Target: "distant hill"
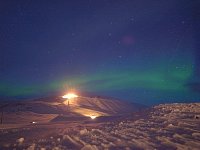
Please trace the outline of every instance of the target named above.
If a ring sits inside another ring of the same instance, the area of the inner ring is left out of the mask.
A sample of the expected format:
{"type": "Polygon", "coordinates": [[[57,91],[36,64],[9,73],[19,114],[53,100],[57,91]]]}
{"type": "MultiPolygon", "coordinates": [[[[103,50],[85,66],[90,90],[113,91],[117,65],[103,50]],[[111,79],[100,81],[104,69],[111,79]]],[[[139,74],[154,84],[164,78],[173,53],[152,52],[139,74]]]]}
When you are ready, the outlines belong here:
{"type": "Polygon", "coordinates": [[[3,106],[5,112],[25,112],[25,111],[42,114],[65,114],[81,116],[91,116],[89,115],[102,116],[123,115],[129,113],[135,112],[145,108],[145,106],[139,104],[116,100],[105,99],[101,97],[79,97],[72,99],[69,100],[69,102],[61,97],[55,97],[50,97],[40,98],[32,100],[21,101],[15,102],[10,102],[5,105],[5,108],[1,103],[0,107],[3,106]]]}

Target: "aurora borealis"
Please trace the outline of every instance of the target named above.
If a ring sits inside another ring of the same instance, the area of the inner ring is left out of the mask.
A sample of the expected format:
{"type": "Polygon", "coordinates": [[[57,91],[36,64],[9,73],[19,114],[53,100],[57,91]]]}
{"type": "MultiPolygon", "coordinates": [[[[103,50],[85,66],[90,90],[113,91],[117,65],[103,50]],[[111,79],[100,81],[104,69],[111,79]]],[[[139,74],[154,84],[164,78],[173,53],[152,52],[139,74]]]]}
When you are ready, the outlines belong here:
{"type": "Polygon", "coordinates": [[[198,29],[199,23],[197,16],[199,10],[197,1],[189,1],[173,0],[156,2],[151,0],[135,1],[130,0],[123,1],[119,0],[93,1],[88,0],[84,1],[79,0],[71,1],[27,1],[20,0],[15,2],[9,1],[0,1],[1,8],[0,39],[1,43],[0,48],[1,53],[0,76],[0,93],[1,97],[17,98],[26,98],[51,95],[56,94],[60,94],[67,90],[72,88],[81,93],[89,93],[93,95],[107,96],[136,102],[149,105],[158,103],[173,102],[185,102],[200,101],[200,61],[199,42],[200,38],[198,29]]]}

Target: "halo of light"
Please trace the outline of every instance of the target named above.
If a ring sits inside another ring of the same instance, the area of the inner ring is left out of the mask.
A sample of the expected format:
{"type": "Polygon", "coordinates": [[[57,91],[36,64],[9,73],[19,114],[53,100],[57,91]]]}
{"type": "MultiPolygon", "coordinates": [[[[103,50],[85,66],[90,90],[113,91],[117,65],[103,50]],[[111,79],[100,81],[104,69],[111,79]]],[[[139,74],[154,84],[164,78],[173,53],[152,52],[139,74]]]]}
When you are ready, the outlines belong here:
{"type": "Polygon", "coordinates": [[[64,98],[70,99],[75,98],[79,96],[73,93],[69,93],[61,97],[64,98]]]}

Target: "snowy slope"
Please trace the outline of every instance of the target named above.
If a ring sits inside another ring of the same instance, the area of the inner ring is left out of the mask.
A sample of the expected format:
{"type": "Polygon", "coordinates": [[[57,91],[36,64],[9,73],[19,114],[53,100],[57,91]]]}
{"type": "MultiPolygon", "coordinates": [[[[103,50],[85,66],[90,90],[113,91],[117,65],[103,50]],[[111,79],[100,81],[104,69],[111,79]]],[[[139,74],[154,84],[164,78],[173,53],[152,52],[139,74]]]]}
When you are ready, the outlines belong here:
{"type": "Polygon", "coordinates": [[[73,99],[68,100],[61,97],[49,97],[45,98],[42,98],[31,100],[15,102],[9,103],[5,105],[0,103],[0,107],[4,106],[3,107],[4,116],[3,121],[5,123],[10,123],[23,124],[23,125],[34,121],[42,123],[54,121],[71,121],[75,120],[84,119],[93,116],[97,117],[108,116],[121,116],[133,113],[145,107],[141,105],[132,103],[125,102],[117,100],[110,100],[97,97],[80,97],[73,99]]]}
{"type": "Polygon", "coordinates": [[[0,130],[0,149],[58,149],[63,150],[67,149],[94,150],[100,150],[107,149],[120,150],[125,149],[129,150],[134,149],[138,150],[147,149],[152,150],[156,149],[161,150],[170,149],[176,149],[199,150],[200,144],[200,103],[193,103],[187,104],[181,103],[179,104],[161,104],[137,113],[132,114],[130,118],[124,116],[119,120],[115,120],[111,119],[106,122],[99,123],[98,121],[94,120],[90,122],[81,121],[77,122],[51,122],[43,124],[36,124],[23,127],[15,127],[15,129],[6,129],[0,130]]]}

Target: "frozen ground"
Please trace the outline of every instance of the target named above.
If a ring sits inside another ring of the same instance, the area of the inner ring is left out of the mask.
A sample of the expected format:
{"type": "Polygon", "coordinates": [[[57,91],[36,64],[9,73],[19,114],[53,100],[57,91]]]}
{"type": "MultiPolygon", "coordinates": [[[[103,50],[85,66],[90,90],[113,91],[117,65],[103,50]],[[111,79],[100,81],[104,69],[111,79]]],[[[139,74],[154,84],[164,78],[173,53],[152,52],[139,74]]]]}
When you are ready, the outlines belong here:
{"type": "MultiPolygon", "coordinates": [[[[55,121],[37,123],[33,124],[11,126],[1,125],[0,136],[0,149],[27,149],[31,150],[35,149],[44,150],[52,149],[56,150],[63,149],[69,149],[74,150],[78,149],[87,150],[93,150],[100,149],[98,150],[109,149],[118,150],[127,149],[125,150],[134,149],[162,149],[160,150],[169,149],[189,149],[196,150],[200,149],[200,103],[194,103],[188,104],[181,103],[177,104],[162,104],[149,109],[121,117],[102,117],[91,120],[90,118],[80,117],[78,119],[70,120],[62,119],[55,121]]],[[[46,116],[52,118],[56,116],[49,115],[51,116],[46,116]]]]}

